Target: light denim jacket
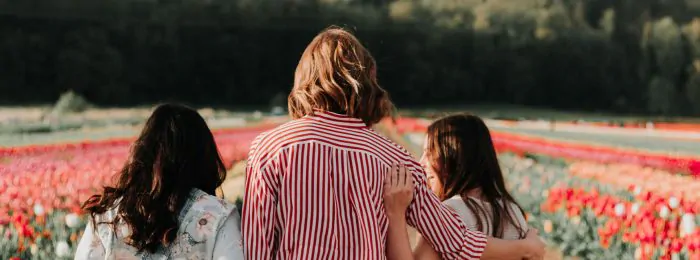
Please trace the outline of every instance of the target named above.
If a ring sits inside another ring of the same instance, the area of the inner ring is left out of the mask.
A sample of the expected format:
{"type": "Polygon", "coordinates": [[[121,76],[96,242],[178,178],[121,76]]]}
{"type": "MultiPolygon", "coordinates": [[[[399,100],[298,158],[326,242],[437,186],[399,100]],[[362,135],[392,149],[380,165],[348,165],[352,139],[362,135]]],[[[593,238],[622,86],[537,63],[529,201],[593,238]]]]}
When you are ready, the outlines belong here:
{"type": "MultiPolygon", "coordinates": [[[[90,259],[120,260],[125,259],[203,259],[228,260],[243,260],[242,245],[240,229],[240,220],[235,206],[216,197],[196,189],[192,192],[180,214],[180,226],[176,238],[170,246],[162,248],[153,254],[147,253],[137,254],[136,249],[124,243],[124,239],[131,232],[127,226],[121,226],[115,234],[110,225],[99,224],[95,230],[90,221],[78,245],[75,260],[90,259]]],[[[115,209],[98,216],[97,223],[113,220],[116,213],[115,209]]]]}

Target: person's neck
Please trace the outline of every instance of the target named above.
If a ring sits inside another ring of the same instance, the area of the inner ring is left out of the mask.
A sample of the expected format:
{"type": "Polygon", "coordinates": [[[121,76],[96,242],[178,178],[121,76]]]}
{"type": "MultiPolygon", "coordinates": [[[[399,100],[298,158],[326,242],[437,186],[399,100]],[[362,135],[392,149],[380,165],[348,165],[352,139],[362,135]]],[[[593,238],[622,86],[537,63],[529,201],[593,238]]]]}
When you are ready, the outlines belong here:
{"type": "Polygon", "coordinates": [[[481,198],[482,196],[482,192],[480,188],[475,188],[466,192],[467,196],[475,198],[481,198]]]}

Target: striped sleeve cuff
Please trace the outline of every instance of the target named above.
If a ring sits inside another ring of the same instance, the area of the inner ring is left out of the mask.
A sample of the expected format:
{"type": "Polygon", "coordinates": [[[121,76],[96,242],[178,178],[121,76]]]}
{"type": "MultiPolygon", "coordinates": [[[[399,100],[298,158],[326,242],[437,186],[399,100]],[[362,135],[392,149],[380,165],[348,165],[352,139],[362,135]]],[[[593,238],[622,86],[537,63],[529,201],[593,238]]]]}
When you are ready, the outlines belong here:
{"type": "Polygon", "coordinates": [[[463,259],[474,260],[480,259],[485,249],[487,242],[487,236],[481,232],[477,232],[467,231],[465,234],[466,239],[463,245],[463,249],[459,259],[463,259]]]}

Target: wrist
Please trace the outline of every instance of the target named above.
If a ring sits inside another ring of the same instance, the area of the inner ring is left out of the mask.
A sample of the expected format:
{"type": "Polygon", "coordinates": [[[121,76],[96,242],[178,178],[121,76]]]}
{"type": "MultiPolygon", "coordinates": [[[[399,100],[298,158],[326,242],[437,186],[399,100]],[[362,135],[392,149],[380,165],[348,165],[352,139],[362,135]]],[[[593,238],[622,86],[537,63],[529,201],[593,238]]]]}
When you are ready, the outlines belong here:
{"type": "Polygon", "coordinates": [[[526,240],[515,240],[518,242],[517,247],[520,252],[521,252],[520,254],[524,257],[528,257],[531,255],[532,255],[533,250],[527,242],[524,241],[526,240]]]}
{"type": "Polygon", "coordinates": [[[388,211],[386,214],[389,221],[393,224],[399,224],[404,223],[406,222],[405,217],[406,212],[405,211],[401,212],[394,212],[388,211]]]}

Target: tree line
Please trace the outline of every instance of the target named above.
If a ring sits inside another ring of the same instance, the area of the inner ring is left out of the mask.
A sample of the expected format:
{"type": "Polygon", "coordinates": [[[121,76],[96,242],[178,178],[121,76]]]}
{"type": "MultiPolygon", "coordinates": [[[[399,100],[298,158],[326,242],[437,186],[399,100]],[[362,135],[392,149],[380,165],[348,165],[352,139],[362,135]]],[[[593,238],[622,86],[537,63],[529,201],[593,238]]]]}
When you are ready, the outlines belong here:
{"type": "Polygon", "coordinates": [[[265,106],[273,97],[286,94],[291,87],[294,69],[302,51],[316,33],[333,23],[352,29],[374,55],[379,65],[380,83],[391,92],[393,99],[401,106],[422,106],[481,102],[518,104],[565,109],[677,115],[695,115],[700,113],[700,19],[695,18],[700,2],[693,0],[415,0],[376,1],[293,0],[103,0],[32,0],[20,1],[0,0],[0,102],[7,104],[45,103],[54,101],[62,92],[73,90],[99,105],[132,105],[174,100],[201,105],[226,106],[265,106]]]}

